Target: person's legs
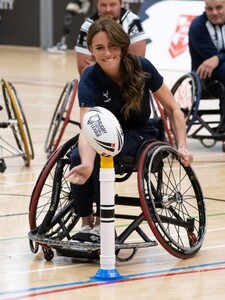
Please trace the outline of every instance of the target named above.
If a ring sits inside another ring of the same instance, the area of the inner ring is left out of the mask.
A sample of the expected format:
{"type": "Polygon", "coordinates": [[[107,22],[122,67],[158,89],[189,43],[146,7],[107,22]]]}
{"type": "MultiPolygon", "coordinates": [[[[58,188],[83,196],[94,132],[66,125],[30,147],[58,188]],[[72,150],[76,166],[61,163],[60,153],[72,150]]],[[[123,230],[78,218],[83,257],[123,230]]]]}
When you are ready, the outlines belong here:
{"type": "MultiPolygon", "coordinates": [[[[81,185],[71,184],[72,196],[74,201],[75,209],[76,214],[82,218],[82,226],[85,230],[81,233],[79,232],[78,234],[74,235],[73,239],[81,241],[85,241],[86,239],[90,241],[92,237],[96,238],[96,235],[99,235],[100,215],[100,183],[99,179],[100,165],[100,156],[96,154],[96,157],[92,174],[85,184],[81,185]],[[92,212],[93,214],[93,204],[94,200],[96,203],[96,218],[94,223],[92,212]],[[89,227],[88,231],[86,226],[90,226],[89,227]]],[[[142,143],[147,139],[155,139],[158,132],[153,130],[153,135],[151,129],[145,128],[144,130],[139,132],[135,131],[124,132],[124,145],[121,154],[135,157],[142,143]]],[[[77,146],[73,151],[70,164],[71,168],[80,164],[80,158],[77,146]]]]}
{"type": "Polygon", "coordinates": [[[78,14],[86,14],[89,9],[91,4],[91,0],[70,0],[65,9],[65,13],[63,22],[61,39],[60,40],[57,44],[57,45],[47,49],[51,53],[65,53],[68,47],[67,46],[66,42],[72,28],[72,25],[73,17],[78,14]]]}
{"type": "MultiPolygon", "coordinates": [[[[96,156],[93,173],[86,183],[82,185],[71,184],[72,195],[74,200],[75,210],[76,214],[82,218],[82,225],[89,225],[93,228],[93,219],[92,215],[93,211],[93,202],[96,197],[100,198],[99,193],[100,195],[99,176],[99,157],[97,154],[96,156]]],[[[73,151],[71,156],[71,160],[70,164],[71,168],[80,164],[80,158],[77,146],[73,151]]],[[[99,215],[99,205],[97,202],[97,208],[96,215],[100,216],[99,215]]]]}

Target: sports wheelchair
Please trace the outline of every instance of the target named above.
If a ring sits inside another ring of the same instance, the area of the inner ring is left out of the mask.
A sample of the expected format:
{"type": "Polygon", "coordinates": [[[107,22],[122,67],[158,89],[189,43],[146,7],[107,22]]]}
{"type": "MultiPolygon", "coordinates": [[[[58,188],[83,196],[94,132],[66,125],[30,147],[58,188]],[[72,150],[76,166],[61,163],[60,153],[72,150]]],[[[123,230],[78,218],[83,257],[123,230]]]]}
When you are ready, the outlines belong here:
{"type": "MultiPolygon", "coordinates": [[[[34,151],[32,142],[31,137],[25,115],[23,111],[22,106],[17,94],[16,90],[12,84],[3,78],[1,81],[2,87],[2,91],[6,110],[7,114],[8,120],[4,122],[0,122],[0,128],[4,129],[11,128],[16,144],[13,143],[2,136],[0,136],[0,172],[4,173],[6,166],[5,159],[16,157],[22,157],[26,166],[30,166],[30,160],[34,158],[34,151]]],[[[0,106],[0,110],[4,110],[2,106],[0,106]]],[[[9,136],[7,132],[7,139],[9,136]]]]}
{"type": "MultiPolygon", "coordinates": [[[[162,141],[145,141],[139,150],[136,157],[124,156],[117,155],[114,159],[114,164],[116,177],[115,182],[116,186],[122,184],[133,175],[137,176],[137,196],[132,196],[115,194],[115,229],[116,233],[115,248],[116,259],[121,262],[131,260],[139,248],[157,246],[158,242],[172,255],[181,259],[191,258],[201,249],[206,231],[206,213],[203,195],[199,182],[192,168],[183,166],[175,148],[162,141]],[[152,231],[157,241],[144,231],[143,225],[152,231]],[[128,223],[125,227],[116,225],[119,220],[128,223]]],[[[86,244],[73,241],[72,237],[76,230],[79,219],[74,208],[70,184],[65,177],[70,165],[70,157],[72,148],[77,146],[78,135],[58,148],[49,158],[42,170],[38,178],[32,193],[29,208],[29,220],[30,230],[28,234],[30,248],[33,253],[37,253],[41,246],[45,260],[49,261],[53,259],[55,251],[59,256],[87,259],[99,259],[100,249],[100,244],[86,244]]],[[[164,133],[163,122],[161,118],[156,118],[155,123],[159,130],[159,139],[163,140],[164,133]]]]}
{"type": "Polygon", "coordinates": [[[74,79],[73,81],[70,81],[66,83],[60,96],[54,112],[51,120],[46,139],[45,144],[45,151],[49,157],[56,149],[57,149],[59,145],[67,125],[70,123],[79,126],[79,122],[70,119],[71,112],[74,104],[77,91],[78,84],[78,80],[74,79]]]}
{"type": "Polygon", "coordinates": [[[222,121],[220,103],[225,101],[225,88],[222,83],[216,80],[201,80],[197,74],[192,71],[182,76],[176,81],[171,90],[172,93],[179,104],[184,114],[186,122],[186,129],[188,137],[197,139],[206,147],[213,147],[217,141],[222,141],[222,149],[225,153],[225,132],[221,133],[220,129],[222,121]]]}

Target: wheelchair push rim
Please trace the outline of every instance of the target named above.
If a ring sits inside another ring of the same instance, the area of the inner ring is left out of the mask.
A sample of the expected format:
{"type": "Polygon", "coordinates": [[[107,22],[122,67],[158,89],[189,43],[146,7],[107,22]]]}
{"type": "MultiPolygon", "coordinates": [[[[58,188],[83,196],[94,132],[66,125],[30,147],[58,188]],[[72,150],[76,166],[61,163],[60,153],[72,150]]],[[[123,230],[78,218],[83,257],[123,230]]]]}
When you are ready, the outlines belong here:
{"type": "Polygon", "coordinates": [[[200,185],[191,167],[185,167],[180,163],[178,154],[176,150],[168,145],[157,143],[153,146],[149,144],[143,151],[139,159],[138,172],[138,185],[141,205],[146,219],[154,235],[165,250],[175,257],[183,259],[193,257],[200,249],[203,242],[206,230],[206,214],[204,200],[200,185]]]}

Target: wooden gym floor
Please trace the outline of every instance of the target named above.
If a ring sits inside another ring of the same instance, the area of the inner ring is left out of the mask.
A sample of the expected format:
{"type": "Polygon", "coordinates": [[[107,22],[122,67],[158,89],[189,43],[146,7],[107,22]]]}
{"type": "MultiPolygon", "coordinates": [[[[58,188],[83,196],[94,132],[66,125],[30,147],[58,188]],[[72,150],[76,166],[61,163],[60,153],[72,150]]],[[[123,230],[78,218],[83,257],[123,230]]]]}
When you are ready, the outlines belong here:
{"type": "MultiPolygon", "coordinates": [[[[211,148],[206,148],[198,141],[188,139],[188,145],[194,156],[193,167],[200,181],[203,191],[207,208],[208,221],[207,232],[203,246],[196,256],[188,260],[180,260],[172,256],[159,246],[139,250],[133,260],[122,263],[116,262],[116,268],[124,280],[116,282],[98,282],[90,279],[99,269],[99,261],[82,261],[66,257],[55,256],[51,262],[45,261],[40,250],[36,255],[30,252],[27,234],[29,230],[28,215],[30,197],[37,178],[46,160],[46,154],[44,150],[45,139],[52,115],[64,85],[75,78],[79,79],[77,74],[75,55],[74,51],[69,51],[64,55],[53,55],[39,49],[0,46],[0,77],[13,83],[22,104],[31,133],[35,154],[30,167],[25,167],[21,158],[9,158],[5,160],[7,167],[6,171],[0,174],[0,299],[106,299],[110,300],[119,299],[167,299],[179,300],[188,299],[224,299],[225,291],[224,279],[225,275],[225,155],[222,151],[220,142],[211,148]]],[[[74,125],[69,124],[66,129],[65,140],[77,133],[79,129],[74,125]]],[[[10,139],[9,129],[1,129],[0,137],[5,136],[10,139]]],[[[78,120],[78,111],[76,102],[71,118],[78,120]]],[[[5,112],[0,111],[1,121],[5,121],[5,112]]],[[[2,93],[0,91],[0,105],[4,106],[2,93]]],[[[131,184],[128,189],[133,189],[131,184]]]]}

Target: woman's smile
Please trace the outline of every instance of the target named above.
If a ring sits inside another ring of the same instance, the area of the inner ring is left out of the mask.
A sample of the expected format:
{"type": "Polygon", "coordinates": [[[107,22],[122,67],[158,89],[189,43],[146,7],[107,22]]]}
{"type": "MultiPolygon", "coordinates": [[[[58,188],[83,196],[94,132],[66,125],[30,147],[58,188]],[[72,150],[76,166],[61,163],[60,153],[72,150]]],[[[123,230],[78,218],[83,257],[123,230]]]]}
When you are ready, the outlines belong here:
{"type": "Polygon", "coordinates": [[[94,37],[92,42],[91,51],[96,61],[101,67],[108,75],[112,73],[118,72],[120,64],[121,58],[121,48],[112,44],[109,38],[105,32],[98,32],[94,37]]]}

